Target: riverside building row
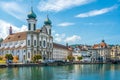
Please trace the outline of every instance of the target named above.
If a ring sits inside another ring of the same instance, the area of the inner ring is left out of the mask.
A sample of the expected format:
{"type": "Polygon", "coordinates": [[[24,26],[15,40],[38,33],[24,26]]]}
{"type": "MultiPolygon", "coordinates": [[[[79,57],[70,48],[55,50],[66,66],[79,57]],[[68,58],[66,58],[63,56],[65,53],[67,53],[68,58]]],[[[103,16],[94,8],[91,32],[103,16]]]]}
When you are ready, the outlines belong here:
{"type": "Polygon", "coordinates": [[[120,46],[118,45],[109,45],[103,40],[98,44],[94,44],[93,46],[83,45],[72,46],[71,49],[72,47],[72,54],[74,57],[75,58],[74,61],[79,61],[77,58],[77,57],[81,56],[82,58],[82,60],[80,61],[86,62],[105,62],[116,61],[120,61],[120,46]]]}

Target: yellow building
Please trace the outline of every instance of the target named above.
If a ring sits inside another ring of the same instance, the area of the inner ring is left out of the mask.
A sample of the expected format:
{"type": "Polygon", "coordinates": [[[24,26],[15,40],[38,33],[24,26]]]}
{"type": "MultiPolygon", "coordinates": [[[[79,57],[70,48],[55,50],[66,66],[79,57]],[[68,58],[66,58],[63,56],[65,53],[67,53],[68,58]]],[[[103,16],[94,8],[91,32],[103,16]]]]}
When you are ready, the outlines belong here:
{"type": "Polygon", "coordinates": [[[117,46],[113,46],[111,49],[111,60],[120,60],[120,46],[116,45],[117,46]]]}

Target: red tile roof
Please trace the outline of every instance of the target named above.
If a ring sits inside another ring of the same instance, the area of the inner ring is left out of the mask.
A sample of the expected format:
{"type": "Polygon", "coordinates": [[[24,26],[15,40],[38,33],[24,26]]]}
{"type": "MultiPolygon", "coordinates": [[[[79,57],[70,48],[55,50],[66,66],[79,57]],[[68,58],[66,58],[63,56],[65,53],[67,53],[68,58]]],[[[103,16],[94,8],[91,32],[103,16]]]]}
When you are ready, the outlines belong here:
{"type": "Polygon", "coordinates": [[[4,43],[9,42],[22,40],[26,40],[27,32],[21,32],[17,33],[14,33],[10,35],[7,36],[3,42],[4,43]]]}
{"type": "Polygon", "coordinates": [[[108,48],[108,45],[104,42],[99,43],[101,44],[94,44],[93,48],[95,49],[100,48],[108,48]]]}

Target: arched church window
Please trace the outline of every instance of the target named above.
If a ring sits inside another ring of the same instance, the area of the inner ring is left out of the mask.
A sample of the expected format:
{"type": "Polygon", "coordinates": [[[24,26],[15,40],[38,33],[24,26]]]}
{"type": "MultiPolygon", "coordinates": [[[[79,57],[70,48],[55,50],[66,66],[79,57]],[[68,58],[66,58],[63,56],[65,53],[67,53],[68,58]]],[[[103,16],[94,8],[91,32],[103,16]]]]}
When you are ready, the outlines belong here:
{"type": "Polygon", "coordinates": [[[50,48],[52,48],[52,43],[50,43],[50,48]]]}
{"type": "Polygon", "coordinates": [[[28,47],[30,44],[30,40],[28,40],[28,47]]]}
{"type": "Polygon", "coordinates": [[[49,47],[49,43],[47,41],[47,47],[49,47]]]}
{"type": "Polygon", "coordinates": [[[43,42],[43,45],[45,48],[46,44],[45,39],[43,42]]]}
{"type": "Polygon", "coordinates": [[[40,47],[41,45],[41,40],[40,42],[40,47]]]}
{"type": "Polygon", "coordinates": [[[49,29],[49,33],[51,36],[51,29],[49,29]]]}
{"type": "Polygon", "coordinates": [[[28,51],[28,58],[30,58],[30,53],[28,51]]]}
{"type": "Polygon", "coordinates": [[[34,51],[34,54],[36,54],[36,51],[34,51]]]}

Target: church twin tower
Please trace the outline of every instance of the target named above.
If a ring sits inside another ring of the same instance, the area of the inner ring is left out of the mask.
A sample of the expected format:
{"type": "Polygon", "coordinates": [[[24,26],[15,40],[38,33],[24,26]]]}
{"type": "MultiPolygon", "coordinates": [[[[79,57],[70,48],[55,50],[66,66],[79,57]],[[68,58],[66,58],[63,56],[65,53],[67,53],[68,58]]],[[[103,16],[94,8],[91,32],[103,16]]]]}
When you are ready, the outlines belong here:
{"type": "Polygon", "coordinates": [[[51,29],[52,25],[51,27],[51,22],[48,16],[48,14],[46,20],[44,21],[44,25],[40,28],[42,29],[36,29],[36,25],[37,21],[36,17],[37,17],[33,10],[32,6],[31,9],[31,10],[29,14],[27,15],[28,19],[27,18],[28,23],[28,27],[27,38],[27,42],[26,40],[27,44],[27,60],[29,61],[31,60],[33,56],[38,54],[42,55],[43,60],[45,60],[52,59],[53,47],[53,37],[51,35],[51,29]]]}
{"type": "MultiPolygon", "coordinates": [[[[27,22],[28,20],[28,30],[31,31],[35,31],[36,29],[36,24],[37,20],[36,17],[37,17],[33,10],[32,6],[31,9],[31,10],[27,17],[28,17],[27,22]]],[[[51,22],[47,14],[47,17],[45,21],[44,20],[44,25],[47,29],[48,34],[51,35],[51,22]]]]}

